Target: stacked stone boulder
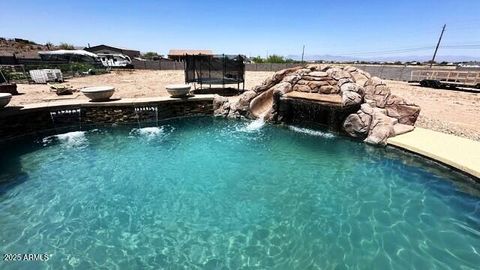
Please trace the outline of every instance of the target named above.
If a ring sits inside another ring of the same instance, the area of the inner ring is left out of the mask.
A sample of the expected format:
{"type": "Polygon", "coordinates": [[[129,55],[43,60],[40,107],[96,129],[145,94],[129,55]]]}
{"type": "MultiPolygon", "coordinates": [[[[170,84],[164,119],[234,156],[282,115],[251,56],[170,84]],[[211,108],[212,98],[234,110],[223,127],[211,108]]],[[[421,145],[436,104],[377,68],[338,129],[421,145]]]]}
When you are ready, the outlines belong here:
{"type": "Polygon", "coordinates": [[[377,144],[386,144],[387,138],[405,133],[413,130],[417,118],[420,112],[420,107],[402,98],[391,93],[390,89],[382,80],[377,77],[373,77],[365,82],[364,87],[365,91],[364,102],[357,113],[349,115],[344,122],[344,129],[350,136],[364,138],[366,143],[377,144]]]}
{"type": "Polygon", "coordinates": [[[338,67],[326,65],[307,65],[278,71],[273,76],[251,90],[244,92],[234,103],[223,97],[217,96],[214,101],[214,115],[219,116],[238,118],[244,117],[251,119],[262,117],[268,121],[277,122],[282,120],[278,118],[278,110],[280,98],[284,95],[292,91],[325,95],[341,95],[342,106],[350,106],[361,105],[359,111],[348,116],[343,124],[344,129],[350,136],[362,138],[365,142],[375,144],[385,144],[388,137],[411,131],[420,111],[418,106],[392,94],[390,90],[382,80],[352,66],[338,67]],[[260,112],[255,111],[260,107],[260,112]]]}

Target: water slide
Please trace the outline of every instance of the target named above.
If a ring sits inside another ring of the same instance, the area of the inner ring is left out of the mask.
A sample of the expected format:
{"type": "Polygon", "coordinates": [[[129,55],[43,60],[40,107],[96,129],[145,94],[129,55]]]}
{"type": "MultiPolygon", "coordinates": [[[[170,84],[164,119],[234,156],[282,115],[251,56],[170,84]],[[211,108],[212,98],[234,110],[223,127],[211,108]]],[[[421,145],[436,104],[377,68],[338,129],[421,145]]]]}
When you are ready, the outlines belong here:
{"type": "Polygon", "coordinates": [[[271,89],[264,92],[253,99],[250,103],[250,110],[253,115],[258,118],[263,118],[269,111],[272,108],[273,104],[273,89],[271,89]]]}
{"type": "MultiPolygon", "coordinates": [[[[253,115],[258,118],[266,115],[273,106],[273,88],[264,92],[258,96],[253,99],[250,103],[250,109],[253,115]]],[[[342,96],[338,94],[330,94],[308,93],[292,91],[285,95],[289,96],[288,97],[308,100],[340,106],[342,105],[342,96]]]]}

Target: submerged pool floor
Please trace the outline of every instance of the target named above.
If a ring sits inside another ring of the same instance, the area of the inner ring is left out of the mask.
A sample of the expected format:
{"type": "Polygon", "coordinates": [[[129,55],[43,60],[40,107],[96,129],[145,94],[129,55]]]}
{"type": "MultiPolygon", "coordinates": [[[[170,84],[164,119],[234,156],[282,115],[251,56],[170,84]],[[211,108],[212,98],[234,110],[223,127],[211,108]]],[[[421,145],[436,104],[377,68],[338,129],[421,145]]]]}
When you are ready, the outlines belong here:
{"type": "Polygon", "coordinates": [[[51,255],[47,262],[0,262],[0,269],[58,269],[66,266],[82,269],[369,269],[474,269],[480,265],[480,201],[476,190],[463,183],[464,177],[432,163],[396,150],[373,147],[323,132],[291,127],[249,125],[245,122],[208,118],[188,118],[163,122],[159,127],[98,129],[68,133],[3,147],[0,162],[0,245],[3,253],[46,253],[51,255]]]}

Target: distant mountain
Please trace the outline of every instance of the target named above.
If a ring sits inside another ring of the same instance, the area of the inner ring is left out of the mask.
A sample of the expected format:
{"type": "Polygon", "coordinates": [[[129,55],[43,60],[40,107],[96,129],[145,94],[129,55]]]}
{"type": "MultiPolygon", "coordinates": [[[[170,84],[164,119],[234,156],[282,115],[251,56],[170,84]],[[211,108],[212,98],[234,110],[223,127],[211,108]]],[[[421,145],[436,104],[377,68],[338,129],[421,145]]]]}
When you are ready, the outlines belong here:
{"type": "MultiPolygon", "coordinates": [[[[333,55],[305,55],[304,60],[307,61],[313,61],[317,60],[346,62],[355,61],[368,61],[391,62],[400,61],[404,62],[409,61],[418,61],[422,62],[431,60],[431,56],[424,55],[422,56],[402,56],[374,57],[376,56],[368,57],[342,56],[333,55]]],[[[441,55],[436,56],[436,62],[440,62],[444,61],[449,62],[461,62],[476,61],[480,61],[480,56],[469,56],[441,55]]],[[[286,58],[290,58],[296,60],[301,60],[301,56],[297,55],[287,55],[286,58]]]]}
{"type": "Polygon", "coordinates": [[[35,43],[35,42],[23,39],[10,39],[0,38],[0,52],[4,54],[13,54],[13,53],[17,54],[34,52],[35,53],[38,51],[49,50],[49,49],[46,45],[40,44],[35,43]]]}

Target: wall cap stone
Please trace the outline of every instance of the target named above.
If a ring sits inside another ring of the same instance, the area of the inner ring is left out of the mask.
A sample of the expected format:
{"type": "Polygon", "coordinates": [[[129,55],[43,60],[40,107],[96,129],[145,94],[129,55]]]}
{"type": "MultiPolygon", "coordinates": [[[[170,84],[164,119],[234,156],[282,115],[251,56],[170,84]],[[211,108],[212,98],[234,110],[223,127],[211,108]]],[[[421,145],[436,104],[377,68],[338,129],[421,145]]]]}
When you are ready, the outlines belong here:
{"type": "Polygon", "coordinates": [[[51,101],[47,102],[30,104],[19,106],[11,106],[0,109],[0,118],[3,117],[26,113],[34,111],[42,111],[46,109],[53,110],[64,108],[77,107],[106,107],[129,106],[139,105],[140,106],[148,104],[177,103],[203,101],[213,101],[215,95],[207,94],[205,95],[198,95],[186,98],[158,97],[134,98],[113,99],[113,100],[105,102],[94,102],[86,100],[73,100],[51,101]]]}

